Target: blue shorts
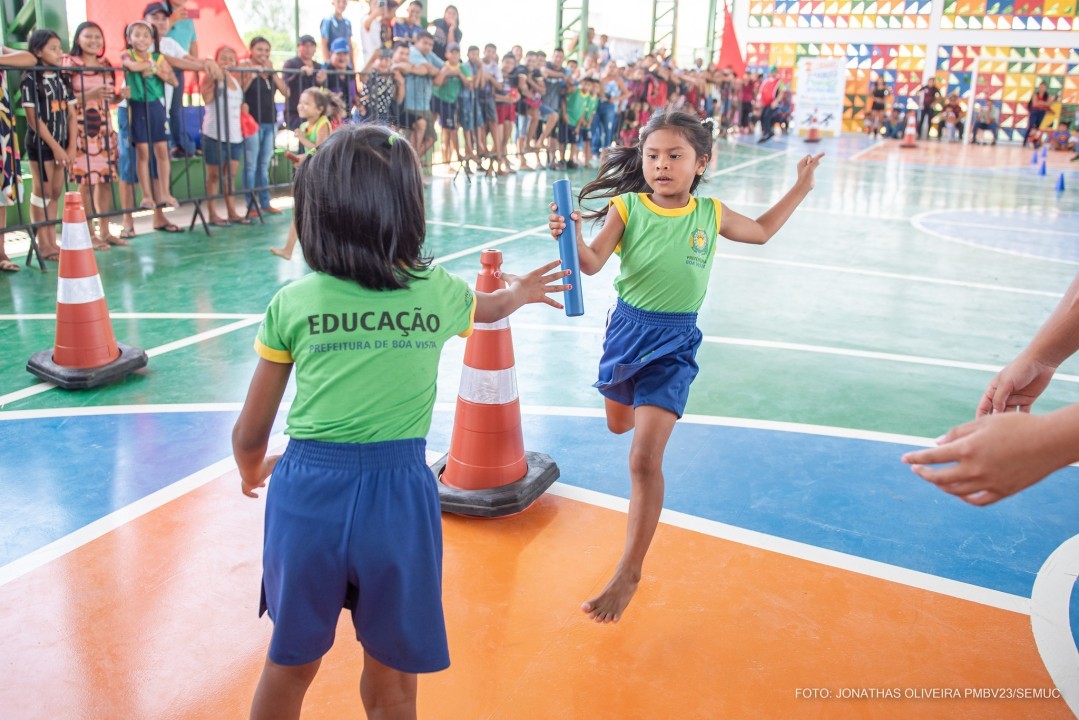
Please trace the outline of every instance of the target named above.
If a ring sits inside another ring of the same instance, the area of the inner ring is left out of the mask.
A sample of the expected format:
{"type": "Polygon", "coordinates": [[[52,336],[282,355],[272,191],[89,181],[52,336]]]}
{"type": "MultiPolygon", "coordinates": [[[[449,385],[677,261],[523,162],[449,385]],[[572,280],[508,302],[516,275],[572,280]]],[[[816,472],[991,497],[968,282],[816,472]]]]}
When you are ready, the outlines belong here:
{"type": "Polygon", "coordinates": [[[166,130],[166,111],[162,100],[143,102],[138,102],[129,100],[130,128],[132,139],[135,144],[167,142],[168,136],[166,130]]]}
{"type": "Polygon", "coordinates": [[[342,608],[350,609],[358,641],[377,661],[404,673],[436,672],[450,666],[441,597],[442,534],[439,498],[435,477],[426,464],[424,439],[399,440],[365,444],[348,444],[292,439],[271,476],[266,504],[261,613],[267,611],[275,623],[269,651],[269,660],[282,665],[301,665],[319,659],[331,648],[342,608]]]}
{"type": "Polygon", "coordinates": [[[603,396],[621,404],[635,407],[649,405],[664,408],[682,417],[692,381],[699,372],[695,357],[703,335],[696,325],[697,313],[670,313],[641,310],[625,303],[619,299],[608,320],[596,386],[603,396]]]}
{"type": "Polygon", "coordinates": [[[204,163],[208,166],[225,166],[229,160],[237,162],[243,158],[244,150],[244,142],[238,142],[230,143],[219,140],[203,135],[203,151],[204,163]]]}
{"type": "Polygon", "coordinates": [[[470,131],[476,128],[476,120],[478,105],[473,96],[469,97],[462,94],[458,99],[458,122],[461,129],[465,131],[470,131]]]}
{"type": "Polygon", "coordinates": [[[456,130],[457,105],[456,101],[451,103],[445,100],[439,100],[439,113],[441,126],[445,130],[456,130]]]}

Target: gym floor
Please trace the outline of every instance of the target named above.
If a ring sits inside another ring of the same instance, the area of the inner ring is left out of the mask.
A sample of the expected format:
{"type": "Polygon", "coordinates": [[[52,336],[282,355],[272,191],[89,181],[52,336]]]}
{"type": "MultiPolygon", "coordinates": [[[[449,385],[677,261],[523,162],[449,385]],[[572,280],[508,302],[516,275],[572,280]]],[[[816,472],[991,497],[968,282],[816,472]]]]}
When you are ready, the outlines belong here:
{"type": "MultiPolygon", "coordinates": [[[[973,508],[923,482],[898,457],[970,417],[990,377],[1031,339],[1079,268],[1079,168],[1050,153],[1045,177],[1021,148],[922,143],[915,151],[849,134],[811,147],[796,139],[720,143],[703,191],[746,215],[761,213],[793,183],[795,161],[810,148],[827,152],[815,190],[782,231],[764,248],[722,242],[701,320],[700,372],[666,455],[666,509],[637,595],[619,625],[595,626],[577,607],[604,585],[622,549],[628,497],[628,438],[609,435],[593,380],[618,263],[584,281],[586,315],[577,319],[534,305],[511,318],[527,448],[549,454],[560,466],[561,480],[525,514],[495,521],[445,516],[444,592],[453,667],[420,680],[421,718],[622,718],[813,717],[1066,718],[1079,690],[1079,548],[1066,542],[1079,530],[1079,469],[1067,468],[1022,494],[987,508],[973,508]]],[[[228,718],[245,716],[269,640],[271,621],[258,617],[263,501],[243,497],[231,458],[230,433],[257,359],[251,346],[265,306],[277,289],[308,271],[299,252],[287,263],[266,251],[284,241],[291,214],[259,224],[185,235],[150,234],[97,257],[117,338],[149,351],[149,368],[108,387],[72,393],[41,384],[23,368],[31,353],[53,345],[56,265],[0,277],[0,707],[8,718],[228,718]]],[[[558,256],[545,227],[552,172],[537,172],[497,181],[435,178],[428,191],[428,250],[451,271],[474,281],[481,248],[499,247],[509,270],[528,270],[558,256]]],[[[335,644],[309,694],[305,718],[356,717],[362,657],[345,614],[335,644]]],[[[448,448],[465,342],[453,341],[444,351],[429,453],[435,458],[448,448]]],[[[1036,406],[1040,412],[1078,401],[1079,361],[1070,360],[1036,406]]],[[[569,173],[577,189],[591,176],[569,173]]]]}

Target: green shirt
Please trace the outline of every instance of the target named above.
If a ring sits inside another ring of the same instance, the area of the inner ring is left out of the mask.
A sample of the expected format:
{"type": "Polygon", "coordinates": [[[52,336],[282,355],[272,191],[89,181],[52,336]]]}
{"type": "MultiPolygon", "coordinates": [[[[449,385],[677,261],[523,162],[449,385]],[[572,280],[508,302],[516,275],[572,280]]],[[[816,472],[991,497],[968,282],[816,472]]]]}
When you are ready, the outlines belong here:
{"type": "MultiPolygon", "coordinates": [[[[164,99],[165,95],[163,80],[155,75],[144,79],[141,73],[127,71],[126,80],[130,93],[130,101],[135,102],[151,102],[164,99]]],[[[156,64],[161,61],[162,54],[154,52],[149,54],[149,60],[156,64]]],[[[134,61],[140,61],[133,50],[129,50],[130,56],[134,61]]]]}
{"type": "Polygon", "coordinates": [[[587,126],[590,125],[598,106],[598,98],[594,95],[591,94],[584,97],[584,105],[583,118],[587,126]]]}
{"type": "Polygon", "coordinates": [[[280,289],[270,302],[254,348],[263,360],[296,364],[296,396],[288,415],[286,433],[292,437],[342,443],[364,443],[426,437],[431,423],[440,351],[449,337],[470,335],[476,297],[465,281],[436,266],[424,271],[405,290],[377,291],[322,273],[313,273],[280,289]]]}
{"type": "Polygon", "coordinates": [[[678,209],[664,209],[652,202],[647,193],[627,193],[613,198],[611,202],[626,226],[618,249],[621,260],[620,273],[615,281],[616,292],[623,301],[637,308],[657,312],[697,312],[703,303],[716,249],[716,243],[721,222],[722,204],[717,200],[692,198],[685,207],[678,209]]]}
{"type": "Polygon", "coordinates": [[[585,95],[578,89],[567,95],[566,100],[566,112],[568,124],[572,127],[576,127],[580,121],[585,107],[585,95]]]}
{"type": "MultiPolygon", "coordinates": [[[[433,94],[445,102],[452,103],[456,102],[463,85],[461,78],[456,76],[452,76],[445,79],[441,87],[435,86],[433,89],[433,94]]],[[[458,66],[466,77],[471,77],[471,73],[467,63],[462,63],[458,66]]]]}

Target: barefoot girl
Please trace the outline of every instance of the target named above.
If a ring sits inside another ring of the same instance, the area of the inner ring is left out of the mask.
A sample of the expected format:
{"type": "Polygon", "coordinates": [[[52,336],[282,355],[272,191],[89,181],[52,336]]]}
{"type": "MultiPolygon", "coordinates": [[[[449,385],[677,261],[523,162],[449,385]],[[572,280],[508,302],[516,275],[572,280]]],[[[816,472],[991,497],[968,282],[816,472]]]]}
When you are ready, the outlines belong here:
{"type": "Polygon", "coordinates": [[[275,622],[268,655],[253,703],[251,718],[298,718],[305,693],[334,639],[342,608],[348,608],[365,654],[359,692],[368,717],[416,718],[417,674],[445,670],[449,660],[441,597],[441,520],[436,480],[425,462],[425,438],[431,422],[439,357],[443,344],[455,335],[470,335],[473,322],[494,323],[529,302],[562,307],[547,294],[564,290],[557,260],[521,277],[503,275],[509,286],[491,294],[473,293],[467,283],[424,257],[425,218],[423,185],[418,155],[403,137],[380,125],[345,125],[299,166],[294,183],[295,221],[306,259],[315,272],[281,289],[271,301],[254,346],[260,358],[232,438],[244,493],[252,497],[272,472],[266,507],[263,573],[263,607],[275,622]],[[266,458],[268,437],[293,367],[296,371],[296,395],[288,415],[289,445],[281,458],[266,458]]]}
{"type": "MultiPolygon", "coordinates": [[[[664,495],[663,454],[676,420],[682,416],[691,383],[699,370],[694,357],[703,337],[696,325],[696,313],[703,303],[719,235],[736,242],[762,244],[774,236],[813,187],[813,175],[822,155],[807,156],[798,162],[796,185],[773,207],[754,221],[727,209],[719,200],[694,196],[711,155],[712,133],[693,116],[679,112],[653,114],[641,133],[639,146],[611,148],[597,179],[583,186],[581,204],[590,199],[609,201],[603,209],[584,215],[589,219],[605,218],[604,227],[589,245],[582,238],[580,213],[574,212],[582,273],[596,274],[616,250],[620,253],[620,273],[614,284],[619,298],[608,322],[596,386],[604,397],[609,430],[619,435],[636,428],[630,451],[631,496],[625,549],[613,575],[600,594],[584,603],[581,609],[599,623],[618,621],[637,588],[645,556],[658,522],[664,495]]],[[[562,216],[549,216],[551,232],[556,238],[565,226],[562,216]]]]}

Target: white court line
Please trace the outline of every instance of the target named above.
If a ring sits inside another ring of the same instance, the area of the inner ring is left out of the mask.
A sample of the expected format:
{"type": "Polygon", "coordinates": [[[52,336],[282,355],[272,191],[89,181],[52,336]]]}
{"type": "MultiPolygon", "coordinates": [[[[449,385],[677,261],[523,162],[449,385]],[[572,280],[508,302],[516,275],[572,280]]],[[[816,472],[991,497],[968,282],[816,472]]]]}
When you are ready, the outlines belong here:
{"type": "Polygon", "coordinates": [[[432,225],[484,231],[508,233],[514,232],[514,229],[461,223],[446,221],[438,221],[428,219],[425,223],[432,225]]]}
{"type": "MultiPolygon", "coordinates": [[[[1013,612],[1029,614],[1030,601],[1026,598],[850,555],[665,509],[660,519],[668,524],[781,554],[1013,612]]],[[[117,528],[235,469],[234,459],[227,458],[143,498],[0,568],[0,586],[68,553],[117,528]]],[[[926,438],[803,424],[688,415],[679,422],[702,424],[749,427],[862,439],[907,445],[925,445],[934,442],[926,438]]],[[[621,512],[628,511],[628,500],[560,483],[556,483],[551,490],[553,494],[621,512]]],[[[522,413],[530,415],[603,417],[603,410],[596,408],[568,408],[540,406],[523,406],[522,413]]],[[[286,441],[283,435],[274,435],[267,446],[275,451],[286,441]]],[[[120,411],[133,413],[151,406],[117,406],[120,411]]],[[[437,403],[436,410],[453,410],[453,403],[437,403]]],[[[104,414],[108,407],[91,409],[104,414]]],[[[28,413],[64,412],[47,410],[28,413]]]]}
{"type": "Polygon", "coordinates": [[[765,156],[760,157],[732,166],[715,171],[709,172],[709,177],[714,177],[730,173],[743,168],[747,167],[779,157],[788,155],[787,151],[777,151],[765,156]]]}
{"type": "Polygon", "coordinates": [[[862,156],[878,148],[885,143],[878,139],[874,143],[852,155],[847,160],[847,162],[857,160],[862,156]]]}
{"type": "MultiPolygon", "coordinates": [[[[867,359],[996,373],[1004,366],[882,352],[851,349],[777,341],[770,341],[707,335],[703,337],[704,342],[736,346],[773,349],[867,359]]],[[[514,327],[522,329],[602,335],[605,329],[598,326],[560,325],[533,323],[515,323],[514,327]]],[[[1057,374],[1053,378],[1062,382],[1079,383],[1079,375],[1057,374]]]]}
{"type": "MultiPolygon", "coordinates": [[[[233,403],[188,403],[133,405],[112,405],[60,408],[49,408],[0,412],[0,421],[36,419],[55,417],[63,417],[163,413],[211,412],[240,412],[244,403],[235,402],[233,403]]],[[[290,403],[282,403],[282,408],[287,407],[290,403]]]]}
{"type": "MultiPolygon", "coordinates": [[[[1029,615],[1031,602],[1027,598],[942,577],[750,530],[663,508],[659,519],[666,524],[744,545],[830,567],[1011,612],[1029,615]]],[[[547,491],[554,495],[627,514],[629,502],[625,499],[558,482],[547,491]]]]}
{"type": "MultiPolygon", "coordinates": [[[[88,543],[220,477],[236,468],[235,460],[230,457],[219,461],[105,516],[20,558],[0,567],[0,587],[71,552],[88,543]]],[[[288,438],[279,433],[269,439],[268,448],[277,452],[288,438]]]]}
{"type": "MultiPolygon", "coordinates": [[[[137,320],[237,320],[263,317],[261,313],[200,313],[128,312],[109,312],[110,319],[137,320]]],[[[55,313],[37,313],[35,314],[0,314],[0,321],[47,320],[55,320],[55,313]]]]}
{"type": "Polygon", "coordinates": [[[451,261],[462,257],[507,243],[543,231],[548,230],[548,225],[544,224],[539,226],[525,230],[475,246],[444,256],[435,258],[433,262],[439,264],[451,261]]]}
{"type": "Polygon", "coordinates": [[[1070,620],[1070,609],[1071,596],[1079,574],[1079,536],[1075,536],[1061,544],[1045,562],[1036,577],[1031,596],[1031,623],[1035,642],[1047,670],[1069,708],[1079,717],[1079,651],[1076,647],[1070,620]]]}
{"type": "MultiPolygon", "coordinates": [[[[214,329],[159,346],[146,351],[147,357],[153,357],[229,333],[235,330],[253,325],[261,321],[261,316],[254,316],[214,329]]],[[[3,408],[6,404],[37,395],[57,387],[54,383],[42,382],[5,395],[0,395],[0,408],[3,408]]]]}
{"type": "Polygon", "coordinates": [[[1079,265],[1079,261],[1052,258],[980,244],[965,240],[933,230],[924,224],[927,217],[939,211],[927,211],[916,215],[910,218],[911,225],[917,230],[943,240],[983,250],[1025,258],[1075,266],[1079,265]]]}
{"type": "MultiPolygon", "coordinates": [[[[1027,234],[1047,234],[1062,235],[1072,237],[1079,237],[1079,232],[1074,232],[1033,228],[1029,226],[1018,226],[1002,224],[998,225],[975,223],[959,220],[932,219],[931,221],[938,224],[952,225],[956,225],[973,228],[995,230],[1007,230],[1027,234]]],[[[963,212],[961,210],[948,212],[963,212]]]]}
{"type": "Polygon", "coordinates": [[[993,284],[954,280],[857,268],[758,257],[723,253],[716,253],[717,258],[803,268],[832,272],[860,275],[907,281],[993,291],[1046,297],[1059,299],[1064,293],[1033,290],[993,284]]]}

